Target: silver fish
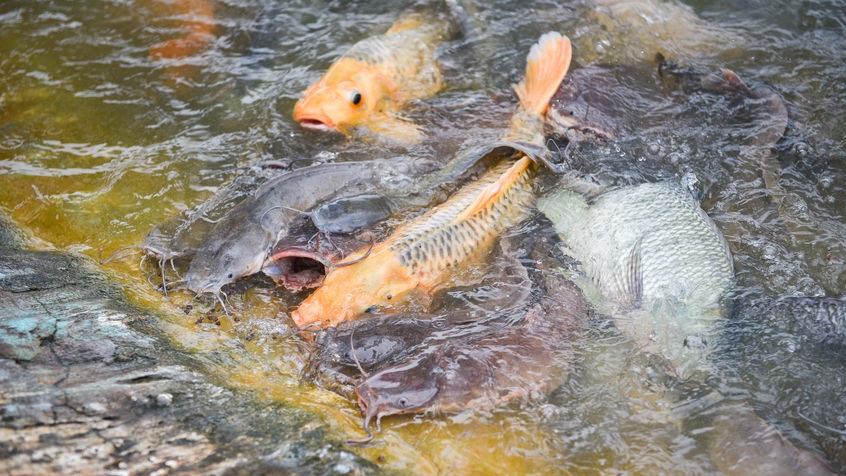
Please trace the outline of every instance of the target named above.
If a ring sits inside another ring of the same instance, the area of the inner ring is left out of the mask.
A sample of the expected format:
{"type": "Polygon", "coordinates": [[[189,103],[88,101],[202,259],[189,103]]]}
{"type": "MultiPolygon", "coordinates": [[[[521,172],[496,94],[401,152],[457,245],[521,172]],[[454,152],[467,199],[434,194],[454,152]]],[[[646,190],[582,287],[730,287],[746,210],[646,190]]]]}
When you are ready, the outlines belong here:
{"type": "Polygon", "coordinates": [[[715,325],[723,315],[724,299],[735,284],[731,253],[723,236],[689,191],[678,183],[664,182],[622,187],[604,192],[592,200],[569,190],[559,190],[538,199],[538,207],[553,223],[565,246],[565,252],[581,263],[581,286],[597,308],[615,317],[618,325],[638,343],[651,343],[651,350],[683,368],[699,362],[715,330],[715,325]]]}

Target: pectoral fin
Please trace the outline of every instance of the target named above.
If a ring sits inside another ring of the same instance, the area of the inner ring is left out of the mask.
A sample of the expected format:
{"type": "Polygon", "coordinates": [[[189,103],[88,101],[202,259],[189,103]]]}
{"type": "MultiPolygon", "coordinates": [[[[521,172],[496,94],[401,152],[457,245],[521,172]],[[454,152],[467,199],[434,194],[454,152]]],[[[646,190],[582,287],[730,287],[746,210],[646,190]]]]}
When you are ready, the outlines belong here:
{"type": "Polygon", "coordinates": [[[423,134],[416,125],[408,121],[392,116],[385,114],[377,117],[367,125],[367,129],[375,136],[403,145],[409,145],[417,143],[422,140],[423,134]]]}
{"type": "Polygon", "coordinates": [[[631,308],[638,308],[642,304],[643,292],[643,282],[642,257],[641,246],[642,238],[638,238],[624,261],[620,262],[620,266],[615,273],[615,285],[620,303],[631,308]]]}

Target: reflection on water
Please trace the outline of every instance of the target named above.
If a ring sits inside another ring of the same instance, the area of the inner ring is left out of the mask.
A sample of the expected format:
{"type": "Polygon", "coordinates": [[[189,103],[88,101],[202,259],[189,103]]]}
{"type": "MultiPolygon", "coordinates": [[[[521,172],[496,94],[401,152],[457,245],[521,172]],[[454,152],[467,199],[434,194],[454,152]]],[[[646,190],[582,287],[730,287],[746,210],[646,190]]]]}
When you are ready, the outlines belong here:
{"type": "MultiPolygon", "coordinates": [[[[319,162],[404,157],[445,162],[455,151],[498,138],[514,105],[509,86],[519,79],[528,49],[544,31],[557,30],[574,39],[574,68],[597,64],[611,71],[605,95],[619,107],[619,140],[602,147],[580,147],[571,157],[574,165],[608,183],[619,184],[674,178],[693,171],[702,183],[703,207],[723,230],[735,255],[739,294],[753,304],[778,295],[844,295],[846,287],[846,113],[844,9],[838,2],[798,1],[772,8],[770,2],[695,2],[673,14],[684,30],[648,28],[655,2],[629,2],[617,9],[582,3],[465,2],[474,34],[449,44],[443,56],[447,90],[411,109],[433,138],[409,149],[301,130],[289,116],[302,91],[356,40],[387,30],[402,9],[385,10],[382,2],[276,2],[253,0],[215,2],[214,38],[208,46],[185,58],[151,60],[149,46],[187,34],[174,13],[163,12],[158,1],[65,2],[61,1],[9,1],[0,6],[0,206],[27,232],[32,247],[69,250],[94,258],[142,241],[149,230],[172,215],[202,203],[246,169],[272,160],[296,168],[319,162]],[[652,48],[683,65],[714,72],[727,67],[751,84],[767,83],[786,100],[790,115],[787,137],[776,144],[776,155],[746,150],[749,120],[726,98],[668,87],[657,78],[652,48]],[[779,211],[764,186],[756,160],[771,160],[782,169],[779,211]]],[[[521,404],[449,415],[385,419],[380,445],[354,451],[386,467],[413,472],[458,471],[594,474],[612,469],[640,474],[717,472],[706,451],[708,432],[703,423],[702,394],[713,388],[751,407],[798,446],[811,449],[842,469],[846,466],[846,399],[842,390],[844,350],[783,326],[775,314],[737,311],[712,361],[722,382],[692,388],[663,380],[660,366],[633,352],[632,345],[600,319],[578,346],[571,378],[548,397],[521,404]]],[[[340,440],[360,436],[360,417],[352,401],[298,379],[308,359],[307,345],[293,333],[288,313],[305,295],[277,290],[267,279],[239,282],[227,292],[230,315],[208,311],[212,305],[177,292],[166,299],[148,283],[149,262],[140,268],[134,256],[102,267],[136,300],[166,316],[161,325],[187,350],[208,353],[208,368],[233,385],[308,410],[340,440]]]]}

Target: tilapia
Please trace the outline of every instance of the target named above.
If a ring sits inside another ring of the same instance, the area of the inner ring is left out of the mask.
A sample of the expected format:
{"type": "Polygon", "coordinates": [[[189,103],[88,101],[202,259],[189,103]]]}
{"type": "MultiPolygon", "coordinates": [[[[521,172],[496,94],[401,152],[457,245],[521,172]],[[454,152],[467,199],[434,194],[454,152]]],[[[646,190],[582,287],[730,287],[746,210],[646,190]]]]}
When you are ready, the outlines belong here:
{"type": "MultiPolygon", "coordinates": [[[[367,257],[352,265],[334,269],[326,277],[323,284],[292,313],[293,320],[301,328],[308,325],[325,326],[356,318],[372,307],[391,307],[413,298],[425,300],[433,291],[455,277],[463,264],[488,252],[499,234],[527,216],[534,201],[533,180],[537,165],[530,157],[523,155],[514,162],[506,161],[499,164],[478,180],[467,185],[446,202],[393,233],[388,239],[375,246],[367,257]]],[[[543,117],[551,97],[557,89],[568,68],[572,54],[569,40],[557,33],[544,34],[529,53],[525,79],[515,87],[521,105],[512,118],[508,140],[521,140],[543,144],[543,117]]]]}
{"type": "Polygon", "coordinates": [[[701,364],[702,351],[709,345],[718,322],[723,314],[724,301],[733,286],[734,278],[732,257],[724,237],[687,188],[674,181],[622,187],[610,190],[590,201],[580,194],[567,190],[558,190],[539,198],[538,207],[553,223],[562,240],[565,252],[580,262],[583,288],[600,310],[615,316],[617,324],[637,342],[650,345],[648,349],[683,367],[701,364]]]}
{"type": "Polygon", "coordinates": [[[362,132],[404,143],[414,143],[423,136],[416,125],[400,117],[399,113],[409,101],[433,95],[444,86],[436,56],[438,45],[458,33],[454,17],[457,6],[448,0],[446,14],[411,14],[399,20],[384,34],[365,39],[357,43],[339,59],[334,62],[320,79],[309,87],[294,107],[293,118],[305,128],[346,133],[362,132]]]}

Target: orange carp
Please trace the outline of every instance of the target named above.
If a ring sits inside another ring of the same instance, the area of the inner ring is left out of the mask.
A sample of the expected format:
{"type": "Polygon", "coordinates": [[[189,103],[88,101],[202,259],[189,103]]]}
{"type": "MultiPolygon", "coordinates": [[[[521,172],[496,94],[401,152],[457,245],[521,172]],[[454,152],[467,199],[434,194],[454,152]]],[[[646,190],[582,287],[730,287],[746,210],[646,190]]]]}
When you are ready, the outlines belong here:
{"type": "MultiPolygon", "coordinates": [[[[327,274],[322,285],[292,313],[293,320],[300,328],[311,325],[326,326],[357,318],[371,308],[402,303],[416,295],[425,299],[459,273],[459,266],[490,251],[496,238],[506,229],[525,218],[534,202],[533,180],[537,165],[530,157],[520,154],[516,161],[502,161],[479,179],[465,186],[446,202],[396,231],[385,241],[374,246],[365,257],[366,249],[348,258],[361,260],[348,266],[335,268],[327,274]]],[[[520,140],[543,144],[542,126],[548,103],[568,70],[572,54],[570,40],[556,33],[547,33],[541,37],[528,56],[526,78],[514,88],[521,103],[512,119],[508,140],[520,140]]]]}
{"type": "Polygon", "coordinates": [[[455,35],[455,24],[447,18],[437,17],[431,20],[417,14],[412,14],[396,22],[386,33],[360,41],[332,65],[320,79],[309,87],[294,108],[293,117],[303,128],[341,132],[348,135],[352,132],[367,133],[401,143],[415,143],[423,136],[417,126],[399,117],[398,114],[407,102],[433,95],[443,88],[441,71],[435,57],[439,43],[455,35]]]}

